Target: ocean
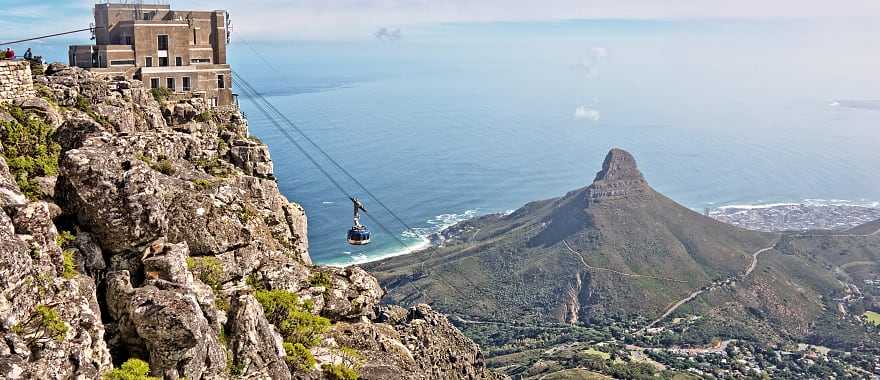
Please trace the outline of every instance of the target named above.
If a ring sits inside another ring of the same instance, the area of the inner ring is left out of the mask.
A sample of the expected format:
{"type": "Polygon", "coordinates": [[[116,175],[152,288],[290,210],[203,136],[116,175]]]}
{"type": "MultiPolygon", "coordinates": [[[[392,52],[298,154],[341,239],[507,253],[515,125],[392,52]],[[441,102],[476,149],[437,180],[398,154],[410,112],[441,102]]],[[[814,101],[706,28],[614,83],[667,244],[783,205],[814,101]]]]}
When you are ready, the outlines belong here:
{"type": "Polygon", "coordinates": [[[632,152],[652,187],[696,211],[710,207],[798,202],[802,200],[875,204],[880,198],[880,110],[844,106],[880,98],[880,57],[871,36],[856,28],[813,24],[805,21],[604,21],[525,23],[446,24],[401,28],[401,39],[366,37],[358,41],[248,42],[235,36],[229,50],[232,66],[417,232],[409,233],[373,199],[325,162],[321,162],[348,191],[363,199],[370,214],[389,229],[393,237],[368,220],[374,243],[363,247],[350,247],[344,239],[351,222],[351,203],[242,96],[240,101],[253,133],[269,144],[280,188],[287,197],[303,205],[308,215],[311,257],[318,264],[348,265],[408,252],[426,246],[426,236],[459,221],[482,214],[508,211],[534,200],[554,197],[590,184],[609,148],[620,147],[632,152]]]}

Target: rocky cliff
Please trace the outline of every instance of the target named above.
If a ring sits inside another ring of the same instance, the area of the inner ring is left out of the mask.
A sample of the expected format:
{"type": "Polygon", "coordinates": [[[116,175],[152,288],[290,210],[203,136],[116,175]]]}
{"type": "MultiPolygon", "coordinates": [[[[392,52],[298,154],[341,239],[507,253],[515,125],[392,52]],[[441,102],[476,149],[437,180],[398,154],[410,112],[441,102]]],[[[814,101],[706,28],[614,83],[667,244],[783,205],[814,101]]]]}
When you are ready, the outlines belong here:
{"type": "Polygon", "coordinates": [[[98,78],[83,70],[54,64],[33,79],[37,95],[0,108],[0,286],[0,377],[9,379],[118,378],[147,371],[136,358],[149,363],[151,375],[169,379],[273,378],[468,379],[496,377],[485,369],[479,348],[449,323],[445,317],[424,304],[405,308],[377,305],[384,292],[374,277],[357,267],[343,268],[315,267],[309,259],[305,210],[279,193],[266,145],[249,136],[247,123],[237,107],[211,107],[199,99],[170,102],[162,92],[146,90],[140,82],[98,78]]]}

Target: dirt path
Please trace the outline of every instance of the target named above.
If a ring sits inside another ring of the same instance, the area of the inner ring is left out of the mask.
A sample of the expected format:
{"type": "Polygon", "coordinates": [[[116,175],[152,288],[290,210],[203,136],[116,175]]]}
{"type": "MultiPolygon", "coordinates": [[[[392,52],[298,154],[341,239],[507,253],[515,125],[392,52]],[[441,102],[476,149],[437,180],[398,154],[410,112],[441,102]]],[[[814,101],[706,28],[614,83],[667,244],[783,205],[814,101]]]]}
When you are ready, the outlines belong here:
{"type": "Polygon", "coordinates": [[[688,281],[656,276],[636,274],[622,272],[615,270],[607,268],[595,267],[588,264],[584,259],[581,253],[575,250],[568,244],[566,240],[563,240],[564,245],[573,256],[579,259],[583,266],[589,270],[600,271],[605,271],[627,277],[640,278],[647,278],[659,280],[675,282],[680,283],[688,283],[688,281]]]}

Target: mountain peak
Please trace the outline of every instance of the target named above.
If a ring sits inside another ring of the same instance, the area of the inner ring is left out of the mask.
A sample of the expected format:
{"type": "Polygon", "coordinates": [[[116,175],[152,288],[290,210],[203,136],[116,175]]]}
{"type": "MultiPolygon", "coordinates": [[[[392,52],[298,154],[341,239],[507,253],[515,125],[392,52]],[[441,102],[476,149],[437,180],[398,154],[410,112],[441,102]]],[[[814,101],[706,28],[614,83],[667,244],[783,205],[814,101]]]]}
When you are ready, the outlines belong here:
{"type": "Polygon", "coordinates": [[[590,201],[599,201],[613,199],[627,198],[640,195],[646,193],[649,187],[642,174],[638,168],[634,157],[626,151],[618,148],[614,148],[609,151],[603,163],[602,170],[598,172],[594,181],[588,188],[588,197],[590,201]]]}

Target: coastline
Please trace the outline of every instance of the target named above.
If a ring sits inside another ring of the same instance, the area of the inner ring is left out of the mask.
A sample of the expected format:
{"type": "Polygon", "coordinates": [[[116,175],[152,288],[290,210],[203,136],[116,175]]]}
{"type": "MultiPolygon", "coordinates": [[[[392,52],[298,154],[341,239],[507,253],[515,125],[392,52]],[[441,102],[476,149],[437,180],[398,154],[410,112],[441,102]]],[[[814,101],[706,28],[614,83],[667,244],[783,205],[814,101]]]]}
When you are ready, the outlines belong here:
{"type": "MultiPolygon", "coordinates": [[[[801,230],[815,228],[801,228],[789,220],[784,223],[775,221],[788,219],[791,212],[801,215],[805,212],[822,215],[823,210],[830,209],[838,211],[833,222],[837,224],[826,229],[833,230],[842,230],[875,220],[858,219],[858,216],[867,214],[880,216],[880,202],[863,200],[858,201],[834,199],[827,200],[810,198],[799,201],[766,203],[759,202],[740,204],[730,204],[709,209],[711,218],[743,228],[761,231],[801,230]],[[776,223],[771,226],[767,223],[776,223]]],[[[443,234],[460,223],[493,213],[472,209],[459,214],[442,214],[426,222],[432,227],[418,228],[418,234],[406,231],[399,236],[408,245],[404,248],[398,247],[372,254],[347,252],[342,256],[332,261],[320,263],[327,266],[340,267],[355,266],[423,251],[434,247],[435,237],[443,234]]]]}

